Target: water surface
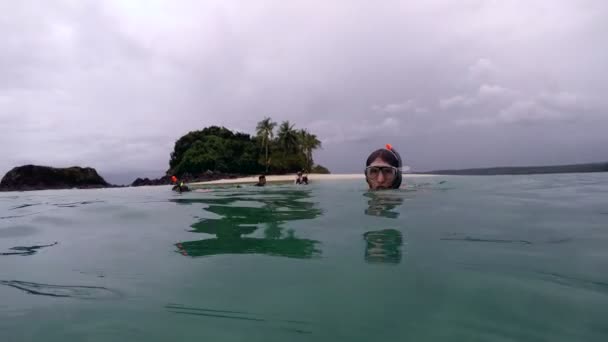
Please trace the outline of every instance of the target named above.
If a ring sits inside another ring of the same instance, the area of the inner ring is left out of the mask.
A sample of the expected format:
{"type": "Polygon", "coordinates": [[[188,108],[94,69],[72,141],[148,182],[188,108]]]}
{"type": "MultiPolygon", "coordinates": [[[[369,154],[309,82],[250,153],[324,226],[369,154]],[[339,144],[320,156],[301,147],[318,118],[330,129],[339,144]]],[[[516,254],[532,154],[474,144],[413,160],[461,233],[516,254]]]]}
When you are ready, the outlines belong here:
{"type": "Polygon", "coordinates": [[[306,186],[289,185],[224,189],[206,193],[174,194],[166,187],[0,193],[0,341],[156,341],[204,339],[214,341],[397,341],[607,341],[608,333],[608,174],[574,174],[566,175],[473,177],[441,177],[409,179],[406,191],[368,193],[361,181],[322,182],[306,186]]]}

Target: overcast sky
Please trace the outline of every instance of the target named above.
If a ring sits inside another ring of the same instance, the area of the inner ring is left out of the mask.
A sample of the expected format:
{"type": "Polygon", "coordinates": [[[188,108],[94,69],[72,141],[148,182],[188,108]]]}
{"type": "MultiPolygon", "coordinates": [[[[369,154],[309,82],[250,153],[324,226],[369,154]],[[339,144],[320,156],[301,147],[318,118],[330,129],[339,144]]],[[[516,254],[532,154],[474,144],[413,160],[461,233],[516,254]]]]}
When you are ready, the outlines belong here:
{"type": "Polygon", "coordinates": [[[216,124],[253,134],[256,122],[268,115],[276,121],[288,120],[317,134],[325,147],[315,154],[315,160],[336,172],[361,172],[367,153],[390,142],[402,153],[405,163],[416,170],[512,165],[538,165],[608,160],[608,2],[603,0],[491,1],[474,0],[376,1],[338,0],[274,1],[165,1],[153,0],[131,1],[7,1],[0,2],[0,175],[17,165],[31,163],[58,166],[78,165],[95,167],[111,181],[124,182],[139,175],[160,176],[167,169],[169,156],[176,139],[189,131],[216,124]]]}

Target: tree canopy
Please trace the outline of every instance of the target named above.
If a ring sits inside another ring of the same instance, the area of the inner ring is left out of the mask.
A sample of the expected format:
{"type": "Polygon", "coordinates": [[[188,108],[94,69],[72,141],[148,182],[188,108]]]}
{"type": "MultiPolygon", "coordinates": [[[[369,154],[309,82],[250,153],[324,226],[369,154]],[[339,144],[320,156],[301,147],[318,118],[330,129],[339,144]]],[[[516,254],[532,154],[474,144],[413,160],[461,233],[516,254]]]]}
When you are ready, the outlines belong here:
{"type": "Polygon", "coordinates": [[[189,132],[177,140],[170,158],[168,174],[182,175],[186,174],[197,175],[209,170],[226,173],[245,174],[273,173],[280,174],[300,171],[311,172],[315,170],[321,170],[329,172],[326,168],[315,164],[312,157],[313,151],[321,147],[321,143],[316,136],[303,129],[298,130],[288,121],[282,122],[276,134],[275,129],[277,124],[269,118],[265,118],[256,126],[256,137],[245,133],[234,132],[224,127],[212,126],[203,129],[189,132]]]}

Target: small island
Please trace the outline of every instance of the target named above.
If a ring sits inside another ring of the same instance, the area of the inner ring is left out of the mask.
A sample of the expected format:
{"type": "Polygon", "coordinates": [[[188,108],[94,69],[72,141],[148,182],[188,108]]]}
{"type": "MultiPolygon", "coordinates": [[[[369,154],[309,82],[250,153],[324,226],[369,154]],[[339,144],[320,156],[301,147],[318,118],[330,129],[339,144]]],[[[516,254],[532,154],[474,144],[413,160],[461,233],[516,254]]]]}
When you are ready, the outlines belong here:
{"type": "Polygon", "coordinates": [[[169,168],[164,176],[157,179],[138,178],[130,186],[155,185],[170,184],[170,176],[175,176],[182,180],[189,182],[210,181],[235,178],[263,174],[281,175],[293,173],[300,171],[311,173],[329,174],[329,170],[323,166],[315,164],[313,158],[314,150],[321,148],[321,142],[316,136],[305,129],[296,129],[294,124],[289,121],[284,121],[279,125],[270,118],[265,118],[256,125],[256,134],[252,136],[246,133],[232,131],[224,127],[212,126],[190,132],[179,138],[175,143],[174,148],[170,155],[169,168]]]}
{"type": "Polygon", "coordinates": [[[16,191],[78,188],[82,189],[111,187],[111,185],[100,176],[95,169],[88,167],[80,167],[56,168],[46,166],[30,165],[24,165],[12,169],[4,176],[0,182],[0,191],[16,191]]]}

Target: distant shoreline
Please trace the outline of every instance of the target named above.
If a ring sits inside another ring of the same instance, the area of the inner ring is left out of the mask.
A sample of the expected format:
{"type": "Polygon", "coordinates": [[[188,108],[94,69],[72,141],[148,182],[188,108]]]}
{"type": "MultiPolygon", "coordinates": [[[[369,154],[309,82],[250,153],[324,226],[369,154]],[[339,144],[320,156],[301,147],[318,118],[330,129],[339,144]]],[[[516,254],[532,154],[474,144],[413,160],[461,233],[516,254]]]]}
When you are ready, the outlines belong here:
{"type": "MultiPolygon", "coordinates": [[[[226,179],[202,182],[187,183],[190,186],[196,187],[210,185],[229,185],[248,184],[257,183],[259,177],[255,176],[251,176],[249,177],[243,177],[231,179],[226,179]]],[[[364,174],[308,174],[309,182],[335,180],[354,180],[358,179],[365,180],[364,174]]],[[[296,178],[296,174],[292,174],[288,175],[267,175],[266,178],[267,183],[287,183],[294,182],[296,178]]],[[[404,177],[408,178],[415,177],[432,177],[437,175],[423,174],[404,174],[404,177]]]]}
{"type": "MultiPolygon", "coordinates": [[[[503,167],[477,168],[446,170],[437,170],[425,172],[403,173],[405,178],[434,176],[441,175],[482,176],[507,175],[561,174],[578,173],[591,173],[608,172],[608,162],[594,163],[561,165],[545,166],[503,167]]],[[[240,176],[236,174],[228,174],[208,172],[187,183],[195,187],[210,185],[251,184],[258,182],[258,175],[240,176]],[[201,182],[201,178],[213,179],[201,182]]],[[[60,184],[41,184],[37,183],[35,187],[27,184],[14,185],[4,184],[0,188],[0,192],[70,189],[77,188],[85,189],[90,188],[116,188],[129,187],[129,185],[112,185],[107,183],[95,173],[104,184],[60,184]]],[[[342,174],[320,174],[312,173],[308,175],[310,182],[331,180],[364,179],[364,175],[360,173],[342,174]]],[[[267,175],[266,178],[268,183],[289,183],[295,180],[296,174],[288,174],[286,175],[267,175]]],[[[158,179],[151,180],[147,179],[138,179],[135,183],[140,180],[143,186],[153,186],[170,185],[169,175],[158,179]]],[[[8,175],[20,167],[18,167],[6,174],[8,175]]],[[[55,177],[47,177],[49,182],[55,177]]],[[[130,187],[138,186],[132,183],[130,187]]],[[[2,180],[6,182],[6,175],[2,180]]],[[[46,167],[35,166],[41,169],[46,167]]]]}
{"type": "Polygon", "coordinates": [[[608,172],[608,162],[601,163],[572,164],[566,165],[540,166],[508,167],[473,168],[467,169],[443,170],[439,170],[424,172],[424,174],[445,175],[520,175],[543,174],[579,173],[604,172],[608,172]]]}

